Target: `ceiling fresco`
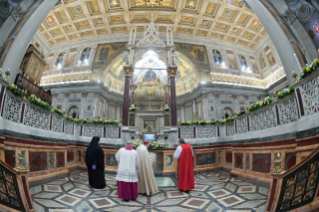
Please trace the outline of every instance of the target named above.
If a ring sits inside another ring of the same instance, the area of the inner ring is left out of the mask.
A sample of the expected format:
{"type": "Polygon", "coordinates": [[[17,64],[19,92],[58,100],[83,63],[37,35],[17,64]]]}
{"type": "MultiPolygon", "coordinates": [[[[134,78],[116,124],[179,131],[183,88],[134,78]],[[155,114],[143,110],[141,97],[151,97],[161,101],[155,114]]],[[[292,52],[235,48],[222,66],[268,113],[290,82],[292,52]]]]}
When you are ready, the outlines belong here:
{"type": "Polygon", "coordinates": [[[63,3],[53,8],[41,25],[38,31],[50,46],[56,46],[75,41],[98,37],[112,36],[117,35],[127,35],[132,26],[137,26],[137,32],[142,33],[144,29],[152,20],[155,24],[164,35],[168,26],[172,27],[174,35],[192,37],[196,37],[205,39],[219,41],[232,44],[250,49],[254,49],[267,35],[267,34],[257,16],[239,0],[132,0],[62,0],[63,3]]]}

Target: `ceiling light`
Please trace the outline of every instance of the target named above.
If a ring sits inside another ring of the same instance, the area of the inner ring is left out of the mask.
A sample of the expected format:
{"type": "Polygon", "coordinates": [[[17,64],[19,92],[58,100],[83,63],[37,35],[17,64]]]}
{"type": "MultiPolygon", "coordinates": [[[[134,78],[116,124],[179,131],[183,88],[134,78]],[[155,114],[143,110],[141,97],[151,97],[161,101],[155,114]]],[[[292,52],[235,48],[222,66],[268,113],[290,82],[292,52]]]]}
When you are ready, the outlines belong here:
{"type": "Polygon", "coordinates": [[[59,62],[58,66],[59,70],[61,68],[61,64],[59,62]]]}

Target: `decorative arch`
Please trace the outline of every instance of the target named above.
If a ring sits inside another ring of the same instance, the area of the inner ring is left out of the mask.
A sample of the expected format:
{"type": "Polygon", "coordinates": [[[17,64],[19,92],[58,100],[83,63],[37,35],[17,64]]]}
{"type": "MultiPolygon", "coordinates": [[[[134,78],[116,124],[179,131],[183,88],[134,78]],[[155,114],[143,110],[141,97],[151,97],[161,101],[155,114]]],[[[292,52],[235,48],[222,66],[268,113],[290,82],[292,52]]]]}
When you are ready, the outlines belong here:
{"type": "Polygon", "coordinates": [[[221,118],[225,119],[231,117],[233,114],[233,112],[231,108],[227,107],[225,107],[222,112],[222,116],[224,116],[221,118]]]}
{"type": "Polygon", "coordinates": [[[70,107],[67,114],[73,118],[75,118],[79,119],[80,111],[78,107],[73,105],[73,106],[70,107]]]}

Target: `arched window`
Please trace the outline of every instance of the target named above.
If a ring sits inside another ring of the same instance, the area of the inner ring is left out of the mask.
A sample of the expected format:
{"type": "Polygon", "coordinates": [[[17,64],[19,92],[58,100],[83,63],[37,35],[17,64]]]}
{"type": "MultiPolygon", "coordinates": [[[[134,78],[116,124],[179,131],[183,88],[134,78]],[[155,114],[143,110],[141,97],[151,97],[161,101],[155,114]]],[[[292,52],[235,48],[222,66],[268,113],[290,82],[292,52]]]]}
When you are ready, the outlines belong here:
{"type": "Polygon", "coordinates": [[[223,60],[222,62],[222,57],[219,51],[218,50],[214,50],[212,51],[214,58],[214,62],[217,64],[222,64],[223,60]]]}
{"type": "Polygon", "coordinates": [[[61,67],[63,60],[63,58],[65,53],[63,52],[62,54],[61,52],[57,58],[55,65],[58,66],[60,65],[61,67]]]}
{"type": "Polygon", "coordinates": [[[246,69],[248,67],[247,64],[245,57],[241,55],[239,55],[239,57],[242,69],[246,69]]]}
{"type": "Polygon", "coordinates": [[[91,48],[88,47],[87,49],[86,47],[82,53],[80,60],[81,62],[85,62],[89,59],[91,48]]]}

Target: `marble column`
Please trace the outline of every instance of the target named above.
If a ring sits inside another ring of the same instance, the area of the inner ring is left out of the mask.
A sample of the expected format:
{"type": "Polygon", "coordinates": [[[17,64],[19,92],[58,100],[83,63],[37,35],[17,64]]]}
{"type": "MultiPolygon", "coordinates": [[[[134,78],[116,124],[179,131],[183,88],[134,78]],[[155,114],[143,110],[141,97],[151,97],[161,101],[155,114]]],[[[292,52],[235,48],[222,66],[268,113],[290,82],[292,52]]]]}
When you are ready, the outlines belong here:
{"type": "Polygon", "coordinates": [[[10,68],[9,83],[13,83],[15,79],[17,74],[20,72],[19,67],[30,43],[35,34],[43,21],[51,10],[56,4],[59,0],[44,0],[41,4],[32,14],[21,29],[10,48],[2,66],[2,69],[5,71],[10,68]]]}
{"type": "Polygon", "coordinates": [[[165,104],[170,105],[169,102],[169,95],[170,87],[171,86],[167,85],[165,87],[165,97],[164,95],[165,100],[165,104]]]}
{"type": "Polygon", "coordinates": [[[136,85],[130,85],[131,95],[131,104],[134,104],[135,96],[135,91],[137,87],[136,85]]]}
{"type": "Polygon", "coordinates": [[[181,122],[185,122],[185,104],[182,104],[181,107],[181,122]]]}
{"type": "Polygon", "coordinates": [[[87,99],[88,93],[82,93],[81,103],[82,104],[80,105],[84,107],[81,107],[81,109],[79,118],[83,119],[87,117],[85,117],[85,112],[87,108],[87,99]]]}
{"type": "Polygon", "coordinates": [[[120,113],[121,105],[122,104],[118,103],[115,105],[117,106],[116,111],[116,120],[119,121],[120,119],[120,113]]]}
{"type": "Polygon", "coordinates": [[[168,68],[168,73],[170,81],[170,86],[171,100],[170,104],[171,114],[171,126],[176,126],[177,124],[177,113],[176,96],[175,80],[177,68],[176,66],[171,66],[169,67],[168,68]]]}
{"type": "Polygon", "coordinates": [[[193,100],[193,105],[192,109],[193,107],[192,114],[192,119],[193,121],[197,120],[196,117],[196,102],[197,101],[193,100]]]}
{"type": "Polygon", "coordinates": [[[203,111],[203,120],[209,120],[209,108],[208,103],[209,105],[208,101],[209,103],[208,99],[208,95],[209,94],[205,93],[203,94],[202,95],[203,111]]]}
{"type": "Polygon", "coordinates": [[[290,85],[294,83],[294,78],[292,78],[292,72],[294,71],[298,74],[301,72],[299,62],[298,62],[293,48],[289,40],[279,24],[276,20],[264,5],[258,0],[245,0],[245,1],[258,17],[268,34],[274,45],[278,53],[286,73],[287,80],[290,85]]]}
{"type": "Polygon", "coordinates": [[[132,66],[124,66],[125,76],[125,85],[124,89],[123,104],[122,121],[123,126],[128,126],[128,118],[129,110],[130,104],[129,106],[130,100],[130,93],[129,95],[130,88],[130,84],[131,78],[133,71],[133,70],[132,66]]]}
{"type": "Polygon", "coordinates": [[[68,113],[67,109],[68,111],[68,103],[70,94],[68,93],[67,93],[65,94],[64,95],[63,110],[64,112],[65,110],[66,115],[68,113]]]}

